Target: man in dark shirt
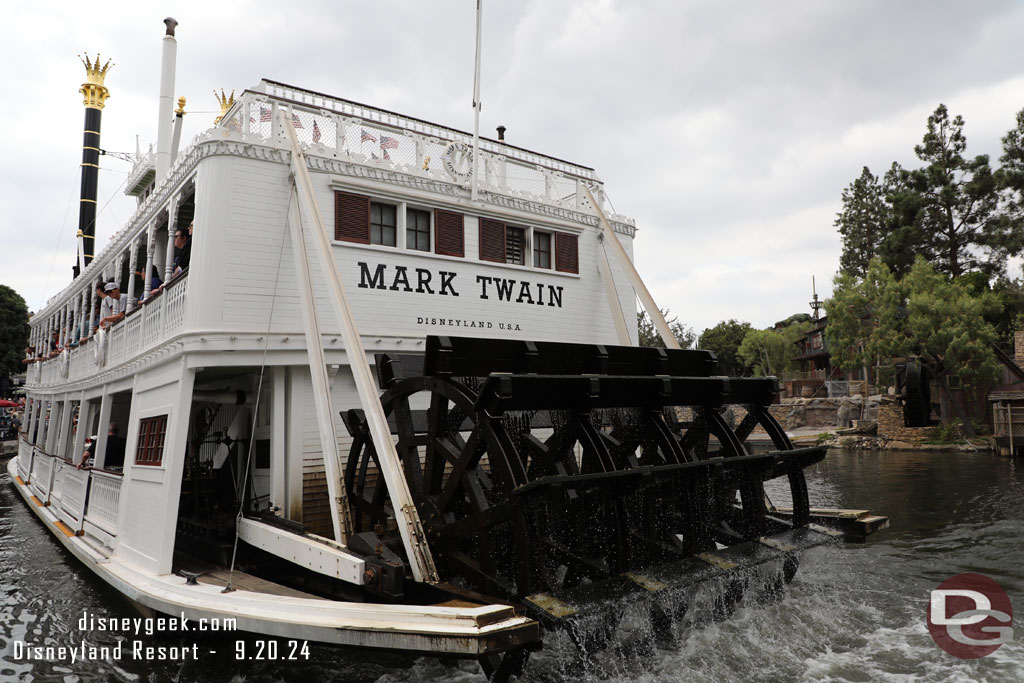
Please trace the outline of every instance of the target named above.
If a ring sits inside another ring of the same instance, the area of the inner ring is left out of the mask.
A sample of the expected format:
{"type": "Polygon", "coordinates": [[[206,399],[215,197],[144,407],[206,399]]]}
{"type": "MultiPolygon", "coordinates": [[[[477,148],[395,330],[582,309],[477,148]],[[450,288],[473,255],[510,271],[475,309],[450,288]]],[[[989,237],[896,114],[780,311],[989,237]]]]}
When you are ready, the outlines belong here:
{"type": "Polygon", "coordinates": [[[182,228],[175,229],[174,240],[174,245],[178,250],[178,254],[175,260],[176,267],[173,273],[176,276],[182,271],[188,268],[190,261],[191,241],[191,223],[188,229],[182,228]]]}
{"type": "MultiPolygon", "coordinates": [[[[103,469],[119,469],[123,468],[126,448],[126,440],[118,435],[119,428],[116,422],[111,422],[108,429],[108,434],[103,465],[103,469]]],[[[94,457],[96,445],[98,439],[94,439],[83,454],[78,467],[81,468],[87,465],[90,458],[94,457]]]]}

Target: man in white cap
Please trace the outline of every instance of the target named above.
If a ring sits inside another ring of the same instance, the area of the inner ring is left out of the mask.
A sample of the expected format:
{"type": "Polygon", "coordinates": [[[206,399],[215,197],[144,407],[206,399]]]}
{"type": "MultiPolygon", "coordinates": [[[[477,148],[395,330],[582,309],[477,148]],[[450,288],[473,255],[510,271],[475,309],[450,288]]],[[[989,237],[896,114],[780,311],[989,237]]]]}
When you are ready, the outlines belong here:
{"type": "Polygon", "coordinates": [[[124,317],[127,303],[127,297],[122,297],[120,292],[119,285],[115,282],[110,282],[105,285],[104,290],[107,296],[102,302],[101,307],[99,326],[105,328],[114,323],[120,320],[124,317]]]}

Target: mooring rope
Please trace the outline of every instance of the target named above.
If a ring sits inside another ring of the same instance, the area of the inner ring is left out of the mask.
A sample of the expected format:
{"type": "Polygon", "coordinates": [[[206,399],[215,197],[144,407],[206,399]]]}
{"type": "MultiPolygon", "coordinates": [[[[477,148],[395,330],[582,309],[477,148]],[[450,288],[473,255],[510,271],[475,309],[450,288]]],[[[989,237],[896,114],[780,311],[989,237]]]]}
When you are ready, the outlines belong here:
{"type": "MultiPolygon", "coordinates": [[[[244,516],[245,496],[250,476],[250,466],[257,422],[257,418],[264,378],[274,311],[278,290],[281,267],[284,250],[284,242],[289,230],[288,221],[288,211],[285,215],[285,225],[282,234],[282,242],[278,251],[279,255],[273,293],[268,315],[267,331],[264,337],[264,346],[259,378],[252,413],[250,436],[245,465],[242,478],[242,488],[240,494],[239,508],[236,517],[235,534],[227,585],[222,592],[225,593],[234,591],[233,582],[233,574],[236,564],[239,535],[239,525],[244,516]]],[[[290,207],[292,202],[295,198],[295,186],[293,182],[287,206],[290,207]]],[[[300,213],[300,230],[301,228],[301,211],[300,213]]]]}

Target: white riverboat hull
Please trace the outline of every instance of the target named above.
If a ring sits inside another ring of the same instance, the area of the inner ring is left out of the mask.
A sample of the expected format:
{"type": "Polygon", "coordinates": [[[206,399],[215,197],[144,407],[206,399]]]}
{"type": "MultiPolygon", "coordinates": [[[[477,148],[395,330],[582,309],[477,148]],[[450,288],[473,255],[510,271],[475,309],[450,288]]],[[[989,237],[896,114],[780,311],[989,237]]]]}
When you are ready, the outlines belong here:
{"type": "Polygon", "coordinates": [[[156,612],[174,616],[183,615],[190,620],[223,623],[225,619],[233,619],[238,631],[343,646],[368,647],[465,658],[476,658],[517,648],[539,640],[539,626],[535,621],[515,614],[513,608],[502,605],[467,607],[397,605],[335,601],[317,598],[302,598],[240,590],[225,593],[220,586],[200,583],[191,586],[185,578],[173,574],[153,575],[111,555],[105,548],[85,536],[70,532],[69,519],[60,505],[43,504],[29,483],[21,478],[16,457],[6,465],[14,487],[41,522],[66,549],[101,579],[130,600],[156,612]]]}

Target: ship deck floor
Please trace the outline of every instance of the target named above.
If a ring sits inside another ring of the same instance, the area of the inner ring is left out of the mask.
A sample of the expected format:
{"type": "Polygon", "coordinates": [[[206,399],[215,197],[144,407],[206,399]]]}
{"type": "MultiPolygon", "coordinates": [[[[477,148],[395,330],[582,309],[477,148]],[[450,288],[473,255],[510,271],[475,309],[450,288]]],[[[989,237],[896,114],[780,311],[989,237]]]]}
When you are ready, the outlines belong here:
{"type": "Polygon", "coordinates": [[[174,556],[173,573],[179,574],[183,571],[197,574],[197,582],[205,584],[226,587],[230,584],[236,589],[258,593],[288,597],[322,600],[328,600],[319,596],[294,589],[247,573],[236,569],[232,572],[222,567],[182,553],[176,552],[174,556]]]}

